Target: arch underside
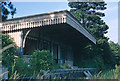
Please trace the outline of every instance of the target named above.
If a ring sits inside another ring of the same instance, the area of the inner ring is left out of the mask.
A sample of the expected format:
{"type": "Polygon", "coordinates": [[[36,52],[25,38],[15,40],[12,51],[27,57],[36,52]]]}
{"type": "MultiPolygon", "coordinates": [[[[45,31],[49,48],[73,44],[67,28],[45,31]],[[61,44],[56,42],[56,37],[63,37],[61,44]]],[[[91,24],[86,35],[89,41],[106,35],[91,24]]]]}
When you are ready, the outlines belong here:
{"type": "Polygon", "coordinates": [[[83,27],[82,26],[79,21],[70,14],[70,12],[66,11],[57,11],[59,12],[55,12],[49,13],[36,15],[23,17],[19,18],[14,18],[6,21],[2,23],[2,32],[11,35],[12,38],[13,36],[14,41],[20,49],[19,48],[20,53],[23,53],[20,55],[31,55],[34,51],[35,50],[39,49],[40,50],[49,50],[53,56],[57,63],[62,64],[68,64],[73,65],[75,60],[78,59],[77,56],[80,55],[79,53],[86,44],[89,43],[96,44],[96,39],[83,27]]]}
{"type": "MultiPolygon", "coordinates": [[[[25,40],[25,47],[23,48],[24,50],[24,55],[30,55],[36,50],[49,50],[53,56],[57,63],[62,64],[68,64],[72,65],[74,64],[74,60],[75,58],[73,57],[77,55],[75,51],[80,51],[80,49],[86,45],[86,44],[90,42],[89,39],[88,39],[83,35],[75,29],[71,27],[69,26],[71,25],[65,24],[59,24],[57,25],[45,26],[37,28],[31,29],[31,30],[27,36],[25,40]]],[[[27,29],[23,31],[23,32],[25,36],[25,33],[30,29],[27,29]]]]}

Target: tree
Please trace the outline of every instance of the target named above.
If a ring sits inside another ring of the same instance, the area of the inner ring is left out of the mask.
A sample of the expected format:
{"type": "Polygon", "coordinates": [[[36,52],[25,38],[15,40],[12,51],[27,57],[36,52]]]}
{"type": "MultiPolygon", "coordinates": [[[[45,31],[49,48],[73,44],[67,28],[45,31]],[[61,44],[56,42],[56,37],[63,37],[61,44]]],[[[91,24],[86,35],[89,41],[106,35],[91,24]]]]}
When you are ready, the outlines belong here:
{"type": "MultiPolygon", "coordinates": [[[[3,52],[2,53],[2,65],[7,66],[11,66],[13,64],[14,60],[14,56],[16,49],[15,51],[15,47],[12,47],[8,49],[3,52]]],[[[2,35],[2,48],[3,48],[11,44],[13,44],[13,40],[7,35],[1,34],[0,35],[2,35]]]]}
{"type": "Polygon", "coordinates": [[[16,12],[16,7],[15,9],[12,3],[13,2],[6,1],[2,1],[4,2],[0,2],[0,3],[2,7],[2,12],[1,13],[2,17],[2,21],[8,20],[7,19],[9,14],[12,15],[12,19],[13,17],[16,12]]]}
{"type": "MultiPolygon", "coordinates": [[[[2,47],[1,45],[3,51],[3,47],[4,48],[6,49],[4,52],[2,52],[2,64],[6,66],[11,66],[12,62],[13,64],[14,55],[13,54],[15,53],[15,49],[13,46],[12,48],[10,44],[14,43],[13,42],[13,40],[7,35],[3,35],[5,34],[0,33],[0,42],[2,42],[2,47]],[[6,48],[7,46],[7,49],[6,48]]],[[[14,8],[12,2],[9,2],[9,0],[1,0],[0,3],[0,10],[1,8],[0,13],[1,11],[0,16],[0,20],[4,21],[7,20],[9,14],[13,15],[11,16],[13,17],[16,12],[16,8],[14,8]]]]}
{"type": "MultiPolygon", "coordinates": [[[[82,51],[84,51],[80,54],[82,55],[82,54],[84,55],[79,58],[86,56],[86,58],[92,59],[96,60],[93,58],[99,57],[101,59],[100,63],[102,62],[103,64],[100,65],[104,65],[104,66],[101,67],[108,67],[110,66],[110,67],[115,65],[116,61],[116,60],[113,53],[112,52],[109,46],[108,39],[105,35],[106,34],[109,27],[106,24],[102,19],[105,15],[104,13],[100,12],[101,11],[106,9],[106,5],[108,5],[104,2],[69,2],[68,4],[71,9],[70,11],[73,16],[77,18],[83,27],[84,27],[94,35],[97,40],[96,45],[91,44],[87,44],[82,51]]],[[[100,66],[99,67],[101,68],[100,66]]]]}
{"type": "Polygon", "coordinates": [[[80,21],[83,26],[84,27],[86,28],[98,39],[102,37],[103,38],[105,38],[104,34],[108,33],[107,32],[108,27],[102,19],[101,17],[104,17],[105,15],[104,13],[100,12],[100,10],[104,10],[106,9],[105,5],[106,7],[106,3],[104,2],[70,2],[68,3],[69,7],[73,8],[69,11],[74,15],[72,16],[74,16],[80,21]]]}
{"type": "Polygon", "coordinates": [[[120,45],[117,43],[115,43],[112,41],[111,40],[109,44],[113,54],[115,54],[115,55],[117,59],[117,64],[119,64],[120,66],[120,45]]]}

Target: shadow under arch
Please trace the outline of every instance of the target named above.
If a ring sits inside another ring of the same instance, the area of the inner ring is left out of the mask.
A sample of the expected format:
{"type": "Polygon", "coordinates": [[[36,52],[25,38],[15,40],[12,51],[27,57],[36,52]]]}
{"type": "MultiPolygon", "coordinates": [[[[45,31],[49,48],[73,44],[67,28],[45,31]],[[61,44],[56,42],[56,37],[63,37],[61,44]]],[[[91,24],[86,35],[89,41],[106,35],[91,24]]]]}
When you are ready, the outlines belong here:
{"type": "Polygon", "coordinates": [[[35,33],[38,32],[34,29],[36,28],[32,29],[31,29],[24,31],[25,35],[24,34],[23,45],[23,55],[31,55],[34,51],[35,50],[37,49],[37,45],[38,37],[37,39],[38,35],[38,34],[35,33]]]}
{"type": "Polygon", "coordinates": [[[74,57],[80,55],[79,51],[83,51],[82,50],[87,43],[90,43],[89,39],[88,39],[82,34],[72,27],[70,25],[66,24],[58,24],[56,25],[49,25],[40,27],[32,28],[30,29],[32,30],[27,29],[27,30],[23,32],[27,34],[24,34],[24,55],[30,55],[36,50],[49,50],[53,56],[57,63],[64,64],[65,62],[65,60],[67,60],[66,63],[73,65],[72,64],[74,63],[72,62],[74,57]]]}

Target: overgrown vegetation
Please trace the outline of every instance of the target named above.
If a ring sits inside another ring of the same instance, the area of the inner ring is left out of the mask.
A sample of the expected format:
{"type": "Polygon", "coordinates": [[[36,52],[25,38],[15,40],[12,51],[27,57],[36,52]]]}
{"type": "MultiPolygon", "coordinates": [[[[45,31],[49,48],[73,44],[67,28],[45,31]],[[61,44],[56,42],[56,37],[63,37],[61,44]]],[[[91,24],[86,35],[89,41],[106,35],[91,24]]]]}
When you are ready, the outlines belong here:
{"type": "Polygon", "coordinates": [[[39,51],[41,50],[36,50],[31,56],[29,64],[28,62],[27,64],[24,60],[24,58],[20,58],[20,57],[15,58],[13,68],[10,68],[10,70],[9,75],[11,75],[9,76],[14,75],[15,71],[18,75],[19,73],[19,77],[36,77],[39,73],[39,75],[43,75],[43,71],[45,71],[55,69],[59,67],[55,62],[52,57],[52,55],[49,51],[45,50],[39,51]]]}
{"type": "MultiPolygon", "coordinates": [[[[30,61],[30,63],[26,63],[24,60],[24,58],[20,58],[19,56],[15,56],[15,52],[16,54],[15,49],[16,51],[15,47],[12,47],[8,49],[3,52],[2,53],[2,65],[8,67],[9,69],[9,78],[11,78],[11,79],[15,77],[14,75],[17,74],[15,75],[19,75],[19,77],[23,77],[25,76],[29,77],[27,76],[32,77],[34,74],[34,76],[40,74],[44,73],[43,72],[43,70],[46,70],[44,71],[54,69],[59,67],[55,62],[53,59],[52,55],[49,51],[45,50],[39,51],[41,50],[36,50],[32,55],[30,61]]],[[[13,43],[13,39],[12,39],[7,35],[1,34],[0,35],[2,35],[2,48],[3,48],[13,43]]]]}
{"type": "Polygon", "coordinates": [[[120,80],[120,66],[115,65],[115,69],[108,70],[104,71],[101,71],[97,74],[92,77],[92,79],[116,79],[120,80]]]}
{"type": "Polygon", "coordinates": [[[43,71],[41,70],[46,70],[44,71],[51,70],[57,68],[56,65],[57,67],[57,65],[53,59],[52,54],[48,51],[44,50],[40,51],[41,50],[37,50],[34,52],[33,53],[30,60],[30,64],[32,68],[32,69],[35,73],[39,73],[43,71]]]}
{"type": "Polygon", "coordinates": [[[84,48],[80,48],[82,49],[80,55],[76,57],[80,59],[81,60],[76,60],[80,63],[75,64],[78,65],[80,67],[90,67],[90,68],[94,67],[99,69],[102,70],[114,68],[114,67],[117,62],[116,54],[115,50],[119,51],[117,50],[119,49],[114,48],[117,46],[109,44],[108,39],[110,38],[105,37],[105,34],[109,31],[107,31],[109,28],[106,24],[103,19],[101,18],[105,16],[105,14],[99,11],[102,11],[106,9],[106,5],[108,5],[104,2],[69,2],[68,4],[71,9],[70,11],[73,16],[77,18],[83,27],[84,27],[89,31],[95,36],[97,40],[96,45],[92,44],[87,44],[84,48]]]}
{"type": "Polygon", "coordinates": [[[115,56],[117,61],[117,64],[120,65],[120,45],[117,43],[112,42],[114,41],[110,41],[109,44],[110,47],[112,52],[115,56]]]}
{"type": "MultiPolygon", "coordinates": [[[[105,14],[97,11],[101,10],[105,10],[106,8],[106,3],[104,2],[85,2],[87,3],[79,2],[70,2],[69,5],[72,9],[70,11],[74,16],[75,17],[80,21],[83,26],[84,27],[90,31],[96,38],[97,39],[97,43],[96,45],[90,44],[86,45],[85,47],[81,49],[81,55],[77,57],[81,60],[78,61],[78,66],[80,67],[84,67],[97,68],[101,70],[106,70],[106,69],[115,67],[115,70],[106,71],[96,75],[98,76],[93,78],[97,79],[104,79],[102,78],[114,79],[118,78],[120,75],[120,66],[116,66],[119,65],[120,63],[120,54],[119,49],[120,51],[120,46],[117,44],[113,42],[108,42],[108,38],[104,36],[106,34],[109,27],[108,27],[102,19],[105,15],[105,14]],[[115,64],[116,64],[118,65],[115,66],[115,64]]],[[[11,66],[11,68],[9,68],[9,74],[11,79],[16,78],[16,76],[20,76],[18,77],[25,76],[32,76],[35,74],[42,74],[43,70],[48,70],[58,68],[60,67],[56,64],[55,63],[49,51],[44,50],[40,51],[41,50],[36,50],[31,57],[30,63],[26,63],[23,58],[17,57],[16,58],[14,57],[15,51],[15,47],[12,47],[2,53],[2,64],[5,66],[11,66]]],[[[15,14],[16,10],[13,6],[11,2],[3,2],[2,5],[2,18],[4,22],[7,18],[10,13],[13,16],[15,14]],[[6,6],[8,7],[5,7],[6,6]]],[[[3,35],[2,38],[2,48],[8,45],[13,43],[13,41],[9,36],[5,35],[3,35]]],[[[64,65],[64,66],[60,68],[71,68],[71,66],[68,66],[64,65]]]]}
{"type": "MultiPolygon", "coordinates": [[[[14,57],[15,51],[16,51],[15,47],[12,47],[8,49],[3,52],[2,53],[2,65],[7,66],[11,66],[13,63],[15,58],[14,57]]],[[[3,48],[11,44],[13,44],[13,41],[8,35],[0,34],[2,38],[2,48],[3,48]]]]}

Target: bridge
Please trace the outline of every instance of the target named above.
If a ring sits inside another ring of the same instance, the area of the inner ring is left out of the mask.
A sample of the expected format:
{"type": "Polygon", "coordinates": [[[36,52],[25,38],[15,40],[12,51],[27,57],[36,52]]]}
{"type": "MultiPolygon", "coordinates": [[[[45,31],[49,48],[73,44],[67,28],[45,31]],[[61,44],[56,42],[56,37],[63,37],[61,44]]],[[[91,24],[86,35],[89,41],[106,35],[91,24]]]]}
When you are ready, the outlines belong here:
{"type": "Polygon", "coordinates": [[[23,17],[10,19],[4,22],[2,22],[2,32],[6,34],[7,34],[13,38],[15,43],[17,47],[17,53],[21,56],[31,55],[36,49],[42,50],[42,49],[46,50],[50,50],[50,51],[54,57],[57,63],[62,64],[67,64],[74,65],[73,58],[74,60],[74,56],[77,56],[77,53],[75,53],[76,50],[79,51],[80,47],[84,47],[87,43],[91,43],[96,44],[96,40],[88,30],[83,27],[82,26],[78,20],[66,10],[62,11],[60,11],[47,13],[23,17]]]}
{"type": "MultiPolygon", "coordinates": [[[[92,34],[85,28],[81,25],[81,24],[69,11],[65,10],[63,11],[59,11],[47,13],[40,14],[36,15],[28,16],[17,18],[10,19],[4,22],[2,22],[2,31],[3,33],[8,35],[12,38],[13,38],[15,45],[16,43],[17,49],[17,54],[22,57],[24,57],[26,58],[26,62],[29,62],[29,57],[34,51],[35,50],[49,50],[58,64],[62,65],[64,64],[69,65],[67,64],[74,66],[76,63],[77,59],[79,59],[80,51],[81,47],[82,48],[88,43],[96,44],[96,40],[92,34]]],[[[84,74],[90,74],[89,72],[85,71],[84,70],[84,74]]]]}

